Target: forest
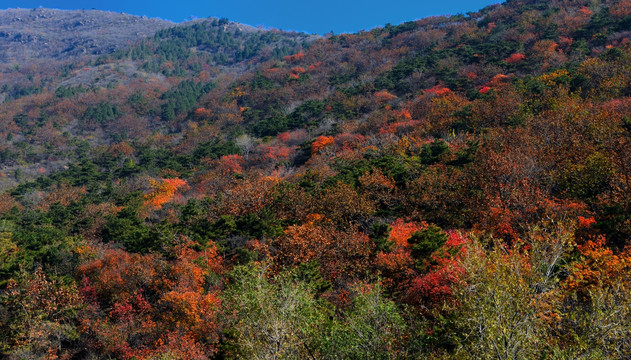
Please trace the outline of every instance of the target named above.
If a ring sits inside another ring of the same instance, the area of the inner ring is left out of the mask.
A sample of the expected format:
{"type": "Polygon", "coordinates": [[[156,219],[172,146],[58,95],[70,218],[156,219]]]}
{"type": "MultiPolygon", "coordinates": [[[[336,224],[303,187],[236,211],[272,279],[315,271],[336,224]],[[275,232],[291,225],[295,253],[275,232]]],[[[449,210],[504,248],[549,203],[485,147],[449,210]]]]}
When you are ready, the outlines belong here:
{"type": "Polygon", "coordinates": [[[631,351],[631,0],[510,0],[471,13],[427,18],[350,34],[309,35],[272,29],[244,28],[225,19],[204,19],[166,28],[110,53],[58,60],[0,63],[0,357],[10,359],[455,359],[630,359],[631,351]]]}

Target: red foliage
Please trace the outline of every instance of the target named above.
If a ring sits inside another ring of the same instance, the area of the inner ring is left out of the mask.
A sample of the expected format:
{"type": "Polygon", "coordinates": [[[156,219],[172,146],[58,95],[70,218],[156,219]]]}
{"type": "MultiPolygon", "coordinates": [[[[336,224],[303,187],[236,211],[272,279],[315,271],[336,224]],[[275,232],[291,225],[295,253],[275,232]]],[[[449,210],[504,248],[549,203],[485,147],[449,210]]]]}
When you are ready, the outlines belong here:
{"type": "Polygon", "coordinates": [[[404,133],[409,131],[413,129],[419,125],[421,121],[415,120],[410,120],[408,121],[404,121],[392,123],[385,126],[379,129],[379,134],[396,133],[404,133]]]}
{"type": "Polygon", "coordinates": [[[316,154],[320,153],[323,149],[334,143],[334,138],[329,136],[320,136],[313,142],[312,147],[312,154],[316,154]]]}
{"type": "Polygon", "coordinates": [[[327,224],[318,225],[310,223],[299,226],[291,226],[286,229],[285,235],[273,242],[274,252],[272,256],[275,265],[280,267],[287,266],[293,267],[308,261],[317,260],[322,267],[322,273],[327,279],[341,283],[348,283],[348,279],[355,279],[359,274],[364,274],[368,271],[371,248],[372,243],[367,235],[354,231],[340,231],[327,224]]]}
{"type": "Polygon", "coordinates": [[[579,227],[585,228],[589,228],[590,227],[597,222],[596,221],[593,217],[588,217],[588,218],[580,216],[578,217],[579,223],[579,227]]]}
{"type": "Polygon", "coordinates": [[[399,289],[407,287],[410,281],[416,273],[414,269],[415,262],[411,255],[410,250],[404,247],[396,246],[394,250],[388,253],[382,252],[378,253],[375,260],[375,267],[379,270],[380,274],[383,278],[382,282],[385,287],[392,289],[399,289]]]}
{"type": "Polygon", "coordinates": [[[335,136],[334,140],[337,146],[342,147],[342,150],[349,150],[354,148],[360,144],[365,141],[365,137],[360,134],[342,133],[335,136]]]}
{"type": "Polygon", "coordinates": [[[190,354],[191,358],[202,358],[201,353],[208,357],[215,352],[218,339],[219,324],[216,319],[222,305],[214,291],[206,291],[206,280],[210,273],[218,274],[223,271],[222,261],[217,252],[216,246],[212,242],[200,251],[192,249],[192,243],[185,239],[173,249],[175,259],[169,264],[157,255],[146,255],[130,254],[122,250],[105,250],[100,258],[79,266],[79,273],[83,278],[78,292],[87,306],[81,317],[80,332],[89,340],[88,346],[102,353],[124,359],[149,359],[165,353],[190,354]],[[180,347],[172,334],[184,337],[188,350],[180,347]]]}
{"type": "Polygon", "coordinates": [[[460,234],[456,232],[451,232],[445,245],[431,256],[435,264],[427,274],[421,275],[412,280],[410,286],[405,292],[404,299],[408,303],[416,305],[423,305],[423,309],[437,310],[446,302],[453,301],[453,287],[459,283],[460,279],[464,274],[464,268],[460,265],[458,260],[465,256],[464,245],[467,240],[460,234]]]}
{"type": "Polygon", "coordinates": [[[411,237],[413,233],[422,230],[427,227],[427,224],[420,224],[413,222],[406,222],[402,219],[398,218],[395,222],[391,224],[392,229],[390,235],[389,240],[394,242],[398,246],[405,247],[409,246],[407,240],[411,237]]]}
{"type": "Polygon", "coordinates": [[[207,360],[209,351],[208,347],[201,344],[189,333],[183,333],[176,331],[170,331],[161,337],[156,344],[157,350],[153,353],[156,355],[160,355],[167,354],[166,358],[194,360],[207,360]]]}
{"type": "Polygon", "coordinates": [[[322,62],[315,62],[317,63],[308,66],[308,70],[311,71],[315,70],[321,66],[322,64],[322,62]]]}
{"type": "Polygon", "coordinates": [[[604,236],[600,236],[576,247],[582,258],[582,261],[574,265],[574,271],[565,280],[562,285],[564,289],[574,292],[582,293],[583,296],[587,295],[590,289],[597,287],[606,287],[615,286],[622,292],[628,291],[629,281],[631,274],[631,249],[628,248],[619,253],[614,253],[609,247],[605,246],[606,240],[604,236]]]}
{"type": "Polygon", "coordinates": [[[527,57],[523,54],[519,53],[514,53],[509,57],[505,59],[506,62],[510,64],[513,64],[518,63],[525,59],[527,57]]]}
{"type": "Polygon", "coordinates": [[[272,201],[271,196],[273,189],[279,180],[277,177],[269,176],[271,177],[244,178],[231,187],[224,190],[231,195],[223,197],[221,202],[218,206],[217,211],[221,214],[228,214],[237,216],[245,214],[254,213],[259,211],[272,201]]]}
{"type": "Polygon", "coordinates": [[[288,142],[291,138],[291,136],[289,132],[284,132],[282,133],[277,135],[277,140],[284,143],[288,142]]]}
{"type": "Polygon", "coordinates": [[[490,86],[496,87],[502,85],[506,83],[506,81],[510,79],[510,76],[503,74],[499,73],[492,77],[487,84],[490,86]]]}
{"type": "Polygon", "coordinates": [[[122,143],[112,144],[108,149],[108,153],[115,157],[122,156],[128,157],[132,155],[135,151],[135,149],[127,142],[120,142],[122,143]]]}
{"type": "Polygon", "coordinates": [[[0,194],[0,215],[2,215],[10,210],[15,207],[22,210],[22,206],[10,195],[5,193],[4,194],[0,194]]]}
{"type": "Polygon", "coordinates": [[[301,52],[299,52],[299,53],[291,55],[285,56],[283,57],[283,61],[290,62],[297,62],[302,60],[305,58],[305,54],[304,54],[301,52]]]}
{"type": "Polygon", "coordinates": [[[242,166],[244,162],[244,158],[240,155],[236,154],[232,154],[230,155],[223,155],[219,160],[219,166],[220,170],[223,174],[240,173],[243,171],[242,166]]]}
{"type": "Polygon", "coordinates": [[[289,158],[289,156],[296,150],[292,147],[280,146],[274,146],[262,145],[257,149],[262,155],[262,160],[267,161],[283,161],[289,158]]]}
{"type": "Polygon", "coordinates": [[[91,281],[87,276],[83,276],[79,288],[78,287],[79,294],[83,300],[87,303],[96,305],[97,299],[97,293],[95,288],[91,285],[91,281]]]}
{"type": "Polygon", "coordinates": [[[186,181],[178,178],[174,178],[172,179],[164,179],[160,180],[148,179],[152,188],[151,192],[145,195],[145,206],[151,207],[159,209],[165,204],[172,201],[177,191],[188,189],[188,185],[186,181]]]}
{"type": "Polygon", "coordinates": [[[436,305],[440,304],[449,298],[452,294],[452,287],[457,281],[457,280],[453,273],[447,269],[443,268],[423,276],[416,277],[412,282],[406,294],[406,301],[413,304],[418,304],[422,302],[436,305]]]}
{"type": "Polygon", "coordinates": [[[626,16],[631,15],[631,0],[621,0],[614,4],[609,8],[609,10],[610,14],[616,18],[621,19],[625,18],[626,16]]]}
{"type": "Polygon", "coordinates": [[[432,94],[438,96],[443,96],[448,94],[452,92],[451,91],[450,89],[441,85],[435,85],[435,86],[431,88],[424,91],[425,94],[432,94]]]}
{"type": "Polygon", "coordinates": [[[385,90],[374,92],[374,96],[378,103],[382,104],[395,99],[397,98],[395,95],[391,94],[385,90]]]}
{"type": "Polygon", "coordinates": [[[69,206],[73,202],[78,202],[87,192],[86,187],[73,187],[66,184],[59,185],[44,197],[38,206],[38,208],[47,211],[53,203],[58,203],[64,206],[69,206]]]}
{"type": "Polygon", "coordinates": [[[397,119],[402,120],[411,120],[412,118],[410,111],[407,109],[400,109],[402,110],[397,110],[393,111],[394,114],[397,119]]]}
{"type": "Polygon", "coordinates": [[[196,118],[203,119],[211,118],[213,114],[211,110],[209,109],[203,108],[199,108],[194,111],[194,115],[196,118]]]}
{"type": "Polygon", "coordinates": [[[84,264],[80,266],[78,270],[80,274],[90,279],[90,281],[84,280],[86,287],[85,294],[91,296],[95,290],[97,294],[107,294],[107,296],[117,300],[121,300],[127,298],[138,291],[138,289],[153,289],[162,286],[162,282],[156,278],[159,263],[154,255],[147,255],[131,254],[123,250],[117,249],[106,250],[100,258],[84,264]]]}
{"type": "Polygon", "coordinates": [[[300,129],[289,132],[285,132],[276,136],[278,141],[286,144],[295,145],[301,144],[307,137],[307,132],[303,129],[300,129]]]}
{"type": "Polygon", "coordinates": [[[578,10],[578,13],[586,17],[589,17],[593,15],[593,13],[590,9],[586,7],[582,7],[582,8],[578,10]]]}

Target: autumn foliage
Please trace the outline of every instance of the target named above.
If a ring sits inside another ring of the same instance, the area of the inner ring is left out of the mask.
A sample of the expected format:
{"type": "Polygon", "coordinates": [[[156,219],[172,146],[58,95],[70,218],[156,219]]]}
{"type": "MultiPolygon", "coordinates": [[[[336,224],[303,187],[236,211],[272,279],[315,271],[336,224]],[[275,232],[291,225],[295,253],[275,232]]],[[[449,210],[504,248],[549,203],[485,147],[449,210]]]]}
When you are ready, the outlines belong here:
{"type": "Polygon", "coordinates": [[[510,64],[513,64],[518,63],[524,60],[527,57],[523,54],[519,53],[514,53],[509,57],[505,59],[506,62],[510,64]]]}
{"type": "Polygon", "coordinates": [[[311,149],[312,154],[317,154],[330,145],[334,143],[334,138],[329,136],[319,136],[313,143],[311,149]]]}
{"type": "MultiPolygon", "coordinates": [[[[356,33],[319,36],[261,28],[255,31],[223,19],[199,19],[105,51],[98,40],[80,58],[64,51],[64,61],[18,60],[8,51],[0,64],[0,358],[17,359],[607,359],[631,359],[631,67],[630,2],[626,0],[508,1],[465,14],[427,18],[356,33]]],[[[48,10],[36,9],[19,19],[47,19],[48,10]]],[[[42,41],[20,42],[25,58],[42,41]]],[[[4,32],[12,33],[27,20],[12,22],[4,32]]],[[[121,33],[102,32],[114,43],[121,33]]],[[[13,39],[0,36],[0,47],[13,39]]],[[[48,41],[51,53],[60,45],[48,41]]]]}
{"type": "Polygon", "coordinates": [[[145,195],[145,205],[159,209],[165,204],[173,200],[177,192],[187,188],[187,181],[177,178],[171,179],[163,179],[159,180],[149,179],[149,181],[152,191],[145,195]]]}

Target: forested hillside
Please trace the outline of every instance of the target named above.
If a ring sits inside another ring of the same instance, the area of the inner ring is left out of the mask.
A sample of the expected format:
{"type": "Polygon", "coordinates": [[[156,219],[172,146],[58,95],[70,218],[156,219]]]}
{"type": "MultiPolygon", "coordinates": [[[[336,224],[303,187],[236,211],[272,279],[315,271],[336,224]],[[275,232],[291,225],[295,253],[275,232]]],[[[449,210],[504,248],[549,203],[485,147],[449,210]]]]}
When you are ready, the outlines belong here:
{"type": "Polygon", "coordinates": [[[256,28],[212,18],[161,28],[106,50],[41,66],[37,59],[7,62],[0,72],[0,352],[9,359],[625,359],[631,354],[631,0],[510,0],[473,13],[423,19],[352,34],[317,36],[256,28]]]}

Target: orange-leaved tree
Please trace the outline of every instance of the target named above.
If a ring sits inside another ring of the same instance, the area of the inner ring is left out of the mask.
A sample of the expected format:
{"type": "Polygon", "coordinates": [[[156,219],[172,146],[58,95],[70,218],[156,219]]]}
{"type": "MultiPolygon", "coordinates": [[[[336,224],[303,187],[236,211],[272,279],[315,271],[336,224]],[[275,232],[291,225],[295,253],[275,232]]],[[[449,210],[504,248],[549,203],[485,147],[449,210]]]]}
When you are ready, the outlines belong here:
{"type": "Polygon", "coordinates": [[[149,182],[152,189],[149,193],[145,195],[145,206],[152,208],[160,209],[165,204],[173,200],[177,192],[188,188],[188,185],[186,181],[178,178],[174,178],[170,179],[163,179],[159,180],[149,179],[149,182]]]}

